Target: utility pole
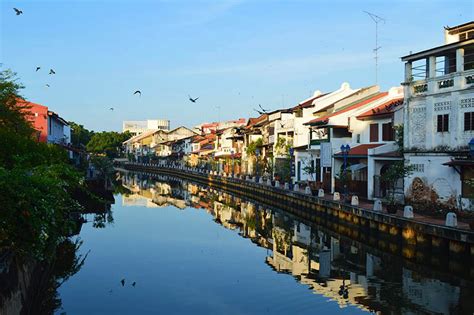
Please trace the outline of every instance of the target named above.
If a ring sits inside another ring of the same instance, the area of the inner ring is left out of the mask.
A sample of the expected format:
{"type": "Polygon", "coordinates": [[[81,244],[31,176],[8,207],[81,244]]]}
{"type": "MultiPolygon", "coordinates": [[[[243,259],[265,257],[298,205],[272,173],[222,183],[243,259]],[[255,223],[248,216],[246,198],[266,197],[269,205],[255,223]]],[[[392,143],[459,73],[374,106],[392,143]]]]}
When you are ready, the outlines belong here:
{"type": "Polygon", "coordinates": [[[379,16],[369,12],[365,11],[364,12],[373,20],[375,24],[375,47],[373,50],[375,54],[375,84],[378,84],[378,51],[381,47],[382,46],[378,46],[378,24],[381,22],[385,23],[385,19],[379,16]]]}

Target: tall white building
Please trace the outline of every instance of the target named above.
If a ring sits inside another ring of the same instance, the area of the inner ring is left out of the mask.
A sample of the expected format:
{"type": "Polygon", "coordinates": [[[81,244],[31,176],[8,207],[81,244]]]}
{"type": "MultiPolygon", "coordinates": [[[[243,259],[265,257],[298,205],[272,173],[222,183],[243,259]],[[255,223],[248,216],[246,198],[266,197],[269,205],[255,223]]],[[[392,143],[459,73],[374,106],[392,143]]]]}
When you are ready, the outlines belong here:
{"type": "Polygon", "coordinates": [[[405,182],[405,192],[408,197],[416,198],[421,189],[428,193],[430,200],[437,199],[441,202],[452,204],[462,208],[474,210],[474,190],[466,181],[474,178],[474,160],[469,154],[468,144],[474,136],[474,21],[453,27],[445,27],[444,36],[446,41],[443,45],[401,57],[405,64],[405,73],[404,94],[405,98],[404,119],[404,142],[405,158],[414,168],[414,172],[405,182]]]}
{"type": "Polygon", "coordinates": [[[128,131],[134,136],[141,134],[145,132],[153,130],[155,131],[159,130],[170,131],[170,121],[168,120],[158,119],[156,120],[134,121],[123,121],[123,125],[122,132],[128,131]]]}

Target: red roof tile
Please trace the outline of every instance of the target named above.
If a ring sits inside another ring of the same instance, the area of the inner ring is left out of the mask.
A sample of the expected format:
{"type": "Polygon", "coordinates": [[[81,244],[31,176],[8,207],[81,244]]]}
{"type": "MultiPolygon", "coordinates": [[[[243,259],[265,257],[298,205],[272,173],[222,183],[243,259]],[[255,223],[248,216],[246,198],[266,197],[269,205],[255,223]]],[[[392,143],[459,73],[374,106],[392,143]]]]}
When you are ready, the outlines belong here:
{"type": "Polygon", "coordinates": [[[332,113],[312,120],[304,124],[306,125],[320,123],[327,123],[327,120],[330,118],[349,111],[358,108],[376,100],[386,96],[389,92],[382,92],[384,93],[379,93],[374,96],[368,98],[358,102],[341,110],[332,113]]]}
{"type": "MultiPolygon", "coordinates": [[[[384,144],[382,143],[380,144],[362,144],[354,147],[349,150],[348,156],[363,156],[368,154],[368,149],[372,149],[380,146],[384,144]]],[[[334,155],[338,156],[342,156],[342,154],[343,153],[339,152],[334,155]]]]}
{"type": "Polygon", "coordinates": [[[380,105],[357,116],[357,119],[363,120],[362,119],[370,118],[378,116],[385,116],[391,114],[397,106],[403,103],[403,97],[395,99],[385,102],[380,105]]]}

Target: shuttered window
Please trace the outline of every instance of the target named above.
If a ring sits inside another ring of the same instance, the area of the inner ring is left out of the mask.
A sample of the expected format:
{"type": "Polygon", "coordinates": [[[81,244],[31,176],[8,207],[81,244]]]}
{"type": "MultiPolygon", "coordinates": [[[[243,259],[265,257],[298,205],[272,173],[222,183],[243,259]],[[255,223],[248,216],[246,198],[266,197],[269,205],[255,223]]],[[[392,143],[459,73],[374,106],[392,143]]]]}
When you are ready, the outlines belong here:
{"type": "Polygon", "coordinates": [[[393,141],[394,139],[394,131],[391,121],[390,123],[386,123],[382,125],[382,140],[385,141],[393,141]]]}
{"type": "Polygon", "coordinates": [[[437,132],[448,132],[449,130],[449,114],[444,114],[442,115],[438,115],[437,118],[437,132]]]}
{"type": "Polygon", "coordinates": [[[378,124],[370,124],[370,142],[378,142],[379,140],[379,135],[378,124]]]}
{"type": "Polygon", "coordinates": [[[474,130],[474,112],[467,112],[465,113],[464,114],[464,130],[466,131],[470,131],[474,130]]]}

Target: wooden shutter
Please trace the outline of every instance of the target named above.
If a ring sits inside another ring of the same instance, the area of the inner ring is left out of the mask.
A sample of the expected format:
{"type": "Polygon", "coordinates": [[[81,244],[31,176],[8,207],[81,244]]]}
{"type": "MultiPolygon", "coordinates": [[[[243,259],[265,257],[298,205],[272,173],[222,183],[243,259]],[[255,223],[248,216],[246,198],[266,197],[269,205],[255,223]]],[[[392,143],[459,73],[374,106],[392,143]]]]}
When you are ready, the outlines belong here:
{"type": "Polygon", "coordinates": [[[378,142],[379,139],[378,124],[370,124],[370,142],[378,142]]]}

